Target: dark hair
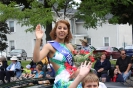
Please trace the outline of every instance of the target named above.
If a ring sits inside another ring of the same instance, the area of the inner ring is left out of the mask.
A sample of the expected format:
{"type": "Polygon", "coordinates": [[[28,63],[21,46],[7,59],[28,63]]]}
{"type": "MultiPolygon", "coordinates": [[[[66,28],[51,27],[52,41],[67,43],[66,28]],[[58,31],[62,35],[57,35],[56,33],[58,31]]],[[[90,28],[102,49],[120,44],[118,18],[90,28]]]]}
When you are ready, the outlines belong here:
{"type": "Polygon", "coordinates": [[[114,67],[109,70],[109,74],[110,78],[113,78],[114,74],[114,70],[118,68],[114,67]]]}
{"type": "Polygon", "coordinates": [[[120,53],[123,51],[126,51],[123,49],[119,51],[121,52],[120,53]]]}
{"type": "Polygon", "coordinates": [[[69,43],[72,38],[72,35],[70,31],[70,25],[68,21],[66,20],[61,20],[57,22],[56,23],[53,29],[50,33],[50,35],[53,41],[54,40],[56,39],[56,30],[59,23],[63,23],[67,26],[68,30],[68,34],[65,39],[64,41],[65,43],[69,43]]]}

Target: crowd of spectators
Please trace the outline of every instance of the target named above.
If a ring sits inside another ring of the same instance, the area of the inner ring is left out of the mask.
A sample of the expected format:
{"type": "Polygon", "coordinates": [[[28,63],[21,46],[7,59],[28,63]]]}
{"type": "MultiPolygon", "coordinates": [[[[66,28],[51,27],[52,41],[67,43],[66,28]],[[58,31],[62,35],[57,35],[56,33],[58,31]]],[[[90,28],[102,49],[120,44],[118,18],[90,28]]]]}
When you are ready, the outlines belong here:
{"type": "Polygon", "coordinates": [[[55,75],[54,74],[53,70],[51,70],[52,66],[53,65],[45,61],[47,59],[45,58],[44,58],[45,60],[43,60],[37,63],[34,63],[32,60],[28,65],[27,63],[26,67],[22,67],[21,63],[22,62],[17,60],[19,59],[15,56],[14,55],[11,59],[10,57],[11,63],[8,65],[6,58],[3,56],[1,56],[0,59],[0,79],[2,82],[2,84],[9,83],[12,81],[11,78],[12,77],[16,76],[15,77],[17,78],[22,77],[22,81],[23,79],[34,78],[46,78],[44,77],[50,78],[54,78],[55,75]],[[42,68],[45,67],[44,69],[42,68]]]}

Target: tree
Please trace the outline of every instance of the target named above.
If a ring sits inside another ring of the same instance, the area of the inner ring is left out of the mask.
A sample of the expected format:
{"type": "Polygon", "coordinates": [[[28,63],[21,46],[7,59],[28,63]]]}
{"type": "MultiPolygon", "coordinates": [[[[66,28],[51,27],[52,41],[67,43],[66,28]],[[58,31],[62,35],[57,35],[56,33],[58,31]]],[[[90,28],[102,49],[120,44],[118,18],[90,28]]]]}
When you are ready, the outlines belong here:
{"type": "MultiPolygon", "coordinates": [[[[51,39],[49,35],[49,34],[52,29],[52,22],[54,22],[55,21],[55,17],[54,19],[53,15],[57,15],[56,16],[65,18],[66,17],[68,13],[67,11],[73,7],[75,5],[79,5],[73,0],[45,0],[43,1],[45,2],[41,3],[36,0],[8,0],[4,1],[6,0],[1,0],[2,3],[0,5],[0,10],[2,13],[0,16],[0,21],[6,20],[11,18],[12,19],[17,19],[22,25],[22,26],[26,25],[24,26],[33,26],[25,31],[30,31],[30,32],[34,31],[35,28],[37,24],[41,24],[42,26],[42,27],[46,28],[46,32],[45,30],[46,36],[46,41],[50,40],[51,39]],[[21,9],[23,10],[20,10],[20,6],[24,6],[25,7],[21,9]],[[19,6],[15,8],[16,4],[19,5],[19,6]],[[61,12],[63,13],[58,13],[61,12]]],[[[70,11],[69,13],[71,13],[70,11]]]]}
{"type": "Polygon", "coordinates": [[[3,22],[0,22],[0,50],[1,54],[3,50],[4,51],[8,46],[6,42],[7,40],[7,36],[5,35],[10,33],[9,30],[7,23],[3,22]]]}
{"type": "Polygon", "coordinates": [[[78,12],[76,14],[77,18],[83,19],[85,22],[84,26],[87,28],[91,27],[94,28],[95,28],[100,25],[100,26],[108,20],[109,23],[114,24],[125,24],[127,23],[132,24],[133,22],[133,18],[132,16],[133,12],[132,7],[133,9],[133,0],[80,0],[82,1],[79,8],[78,7],[78,12]]]}

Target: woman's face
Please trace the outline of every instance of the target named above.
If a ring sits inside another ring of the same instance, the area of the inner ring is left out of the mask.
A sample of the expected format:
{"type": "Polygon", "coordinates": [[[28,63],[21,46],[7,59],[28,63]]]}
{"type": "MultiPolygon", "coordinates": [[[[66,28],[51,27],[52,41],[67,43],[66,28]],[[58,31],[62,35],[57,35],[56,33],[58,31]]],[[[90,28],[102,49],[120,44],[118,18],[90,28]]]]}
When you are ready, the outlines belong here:
{"type": "Polygon", "coordinates": [[[86,43],[85,42],[81,42],[82,44],[82,46],[86,46],[86,43]]]}
{"type": "Polygon", "coordinates": [[[118,70],[116,68],[114,71],[114,75],[118,74],[118,70]]]}
{"type": "Polygon", "coordinates": [[[17,61],[13,60],[12,59],[12,63],[15,63],[17,61]]]}
{"type": "Polygon", "coordinates": [[[102,54],[101,57],[102,60],[105,60],[106,59],[106,55],[104,54],[102,54]]]}
{"type": "Polygon", "coordinates": [[[98,83],[96,82],[86,82],[83,88],[98,88],[98,83]]]}
{"type": "Polygon", "coordinates": [[[56,29],[56,37],[60,39],[65,39],[68,34],[68,28],[66,24],[62,23],[58,23],[58,25],[56,29]]]}

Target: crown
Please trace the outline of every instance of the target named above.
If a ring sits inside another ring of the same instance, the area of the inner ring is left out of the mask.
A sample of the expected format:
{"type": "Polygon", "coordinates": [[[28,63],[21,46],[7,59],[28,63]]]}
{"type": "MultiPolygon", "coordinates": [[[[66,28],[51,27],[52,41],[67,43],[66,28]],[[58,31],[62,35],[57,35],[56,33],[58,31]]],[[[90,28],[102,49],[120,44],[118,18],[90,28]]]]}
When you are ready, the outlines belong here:
{"type": "Polygon", "coordinates": [[[60,21],[61,20],[67,20],[65,19],[66,17],[65,18],[64,14],[61,16],[56,18],[56,22],[60,21]]]}

